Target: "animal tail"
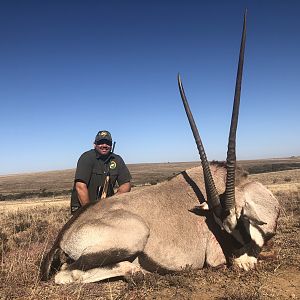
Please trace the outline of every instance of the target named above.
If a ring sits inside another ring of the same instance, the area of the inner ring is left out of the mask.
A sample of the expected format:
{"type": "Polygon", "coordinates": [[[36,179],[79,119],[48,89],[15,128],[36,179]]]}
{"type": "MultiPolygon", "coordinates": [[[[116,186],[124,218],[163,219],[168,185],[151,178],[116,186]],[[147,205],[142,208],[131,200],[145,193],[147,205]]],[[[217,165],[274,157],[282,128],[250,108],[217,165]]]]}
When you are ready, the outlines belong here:
{"type": "Polygon", "coordinates": [[[57,271],[61,265],[61,251],[62,251],[59,246],[59,243],[54,243],[54,245],[43,259],[40,268],[40,273],[39,271],[40,279],[43,281],[47,281],[51,276],[51,275],[57,271]]]}

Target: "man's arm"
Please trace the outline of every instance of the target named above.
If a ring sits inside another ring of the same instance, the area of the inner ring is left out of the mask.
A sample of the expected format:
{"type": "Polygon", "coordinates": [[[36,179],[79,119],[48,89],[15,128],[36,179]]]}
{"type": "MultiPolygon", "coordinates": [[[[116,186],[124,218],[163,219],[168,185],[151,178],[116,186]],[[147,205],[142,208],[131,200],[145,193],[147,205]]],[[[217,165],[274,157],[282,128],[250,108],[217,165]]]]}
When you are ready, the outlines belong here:
{"type": "Polygon", "coordinates": [[[127,182],[119,186],[118,191],[117,189],[116,195],[128,192],[130,192],[131,188],[131,183],[129,182],[127,182]]]}
{"type": "Polygon", "coordinates": [[[128,168],[123,160],[119,155],[118,158],[118,166],[119,170],[118,171],[118,175],[117,180],[119,187],[117,190],[116,194],[120,194],[128,192],[130,192],[131,188],[131,182],[130,182],[132,178],[128,168]]]}
{"type": "Polygon", "coordinates": [[[88,190],[87,185],[83,182],[77,181],[75,185],[75,186],[81,206],[84,206],[90,202],[88,190]]]}

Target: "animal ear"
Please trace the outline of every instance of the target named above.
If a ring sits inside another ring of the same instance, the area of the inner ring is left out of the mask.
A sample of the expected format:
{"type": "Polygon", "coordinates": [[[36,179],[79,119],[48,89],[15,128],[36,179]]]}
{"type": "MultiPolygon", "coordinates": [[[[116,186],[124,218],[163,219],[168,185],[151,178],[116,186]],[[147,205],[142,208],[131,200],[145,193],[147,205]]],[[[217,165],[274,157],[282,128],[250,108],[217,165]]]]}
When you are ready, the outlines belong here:
{"type": "Polygon", "coordinates": [[[193,208],[197,210],[203,210],[201,211],[208,210],[206,211],[210,210],[210,209],[207,202],[202,202],[204,203],[201,203],[193,208]]]}
{"type": "Polygon", "coordinates": [[[248,219],[251,224],[256,225],[263,225],[268,224],[259,218],[261,217],[259,217],[255,207],[256,207],[255,203],[252,200],[248,199],[247,200],[244,207],[243,208],[241,214],[242,214],[244,218],[248,219]]]}

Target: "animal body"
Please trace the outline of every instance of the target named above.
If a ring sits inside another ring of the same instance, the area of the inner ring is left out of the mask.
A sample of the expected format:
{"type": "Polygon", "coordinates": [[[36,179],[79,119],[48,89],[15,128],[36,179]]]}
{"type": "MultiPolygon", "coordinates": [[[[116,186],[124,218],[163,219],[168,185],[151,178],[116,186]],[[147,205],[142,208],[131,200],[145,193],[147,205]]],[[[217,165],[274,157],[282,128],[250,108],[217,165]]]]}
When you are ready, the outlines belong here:
{"type": "Polygon", "coordinates": [[[77,211],[60,232],[52,248],[44,258],[40,270],[41,280],[47,280],[55,270],[60,269],[55,278],[55,283],[62,284],[76,282],[88,283],[118,276],[126,276],[138,271],[163,273],[179,271],[188,266],[196,270],[206,265],[217,266],[227,263],[232,263],[246,270],[253,268],[257,262],[257,257],[265,242],[275,234],[279,211],[279,203],[269,190],[259,183],[250,181],[244,176],[236,177],[235,141],[241,83],[245,38],[246,17],[244,17],[244,24],[232,118],[229,139],[226,165],[209,165],[199,134],[187,102],[180,77],[178,81],[181,96],[195,139],[200,156],[202,165],[183,172],[170,180],[153,186],[141,188],[129,193],[114,196],[86,206],[77,211]],[[62,254],[68,257],[69,264],[62,264],[62,254]]]}
{"type": "MultiPolygon", "coordinates": [[[[205,204],[206,195],[202,167],[196,167],[180,174],[168,181],[135,190],[130,193],[111,197],[81,209],[65,226],[43,263],[42,268],[43,279],[48,278],[53,257],[57,256],[58,251],[62,251],[74,261],[55,276],[55,283],[88,282],[93,282],[116,276],[125,276],[139,270],[163,273],[182,270],[186,265],[196,270],[206,265],[215,267],[226,263],[229,254],[232,250],[232,238],[217,227],[210,210],[195,209],[200,202],[205,204]]],[[[246,269],[253,267],[256,261],[255,254],[247,255],[247,246],[254,242],[260,248],[268,238],[274,235],[279,211],[279,204],[270,191],[259,183],[243,178],[236,188],[236,208],[238,214],[244,214],[250,221],[249,231],[253,240],[248,245],[244,245],[243,254],[235,258],[238,265],[246,269]],[[258,221],[262,221],[262,226],[254,223],[258,221]],[[245,253],[247,258],[243,260],[245,253]]],[[[222,194],[225,188],[226,174],[225,168],[214,164],[211,169],[218,193],[222,194]]]]}

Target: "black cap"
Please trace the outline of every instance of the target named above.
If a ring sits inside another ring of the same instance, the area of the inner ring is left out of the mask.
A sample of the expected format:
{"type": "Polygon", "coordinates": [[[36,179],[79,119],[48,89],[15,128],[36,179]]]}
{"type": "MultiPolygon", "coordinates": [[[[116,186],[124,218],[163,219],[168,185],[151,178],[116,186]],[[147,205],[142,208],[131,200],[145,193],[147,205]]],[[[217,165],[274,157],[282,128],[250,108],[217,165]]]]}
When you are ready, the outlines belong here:
{"type": "Polygon", "coordinates": [[[101,130],[103,131],[99,131],[96,136],[95,139],[95,143],[100,141],[102,140],[110,142],[109,144],[112,144],[112,138],[110,132],[106,131],[107,130],[101,130]]]}

